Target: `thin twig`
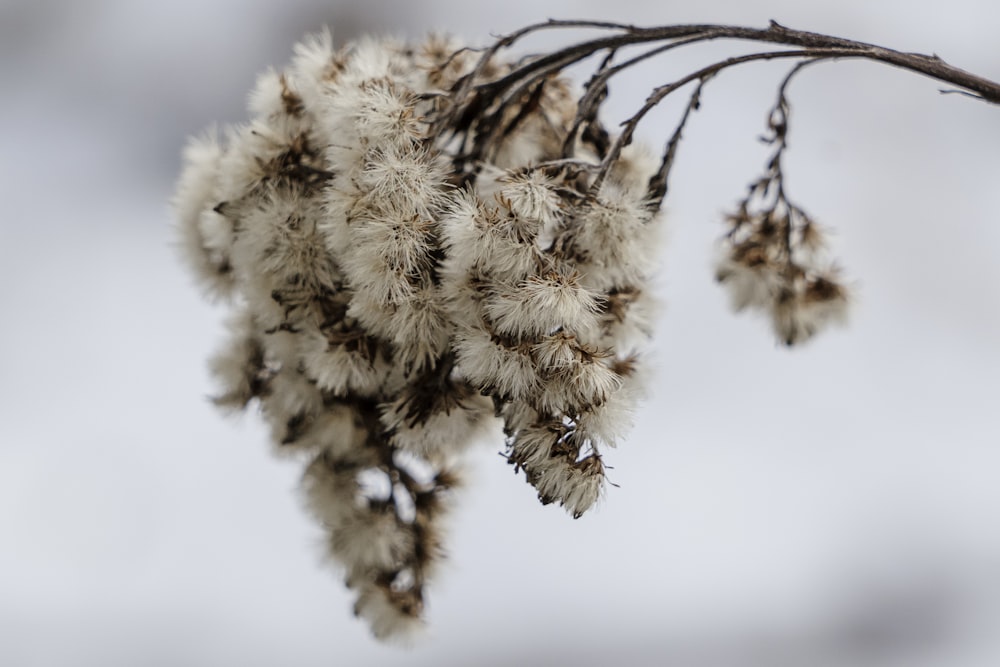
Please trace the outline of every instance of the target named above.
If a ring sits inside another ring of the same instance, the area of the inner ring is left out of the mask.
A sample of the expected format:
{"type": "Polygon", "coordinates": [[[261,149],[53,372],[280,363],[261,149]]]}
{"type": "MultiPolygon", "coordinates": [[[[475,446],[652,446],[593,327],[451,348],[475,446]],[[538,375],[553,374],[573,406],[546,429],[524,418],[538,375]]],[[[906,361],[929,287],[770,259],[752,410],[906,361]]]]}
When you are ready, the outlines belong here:
{"type": "Polygon", "coordinates": [[[600,50],[625,47],[631,45],[690,37],[702,33],[711,33],[710,39],[733,39],[780,44],[810,49],[849,49],[868,59],[879,61],[926,75],[980,95],[984,101],[1000,105],[1000,84],[948,64],[936,56],[902,52],[868,43],[788,28],[774,22],[766,29],[710,24],[675,25],[650,28],[642,28],[611,23],[579,21],[549,21],[524,28],[503,38],[489,55],[513,44],[526,35],[545,29],[590,28],[625,31],[621,34],[599,38],[561,49],[522,67],[487,85],[496,90],[503,90],[515,81],[566,57],[582,59],[600,50]]]}
{"type": "Polygon", "coordinates": [[[643,117],[671,93],[693,81],[705,79],[733,66],[755,61],[789,58],[829,58],[858,57],[858,53],[853,49],[807,49],[805,50],[772,51],[736,56],[714,63],[685,76],[671,83],[663,85],[653,90],[642,107],[631,117],[622,124],[622,130],[602,162],[602,166],[592,186],[594,193],[599,189],[611,168],[619,158],[624,147],[630,144],[636,128],[643,117]]]}
{"type": "Polygon", "coordinates": [[[646,207],[651,211],[658,211],[668,191],[668,184],[669,174],[673,164],[677,147],[682,136],[683,130],[692,111],[699,108],[701,95],[703,87],[714,74],[710,74],[699,80],[694,90],[673,134],[667,144],[657,173],[650,177],[647,188],[647,196],[646,207]]]}

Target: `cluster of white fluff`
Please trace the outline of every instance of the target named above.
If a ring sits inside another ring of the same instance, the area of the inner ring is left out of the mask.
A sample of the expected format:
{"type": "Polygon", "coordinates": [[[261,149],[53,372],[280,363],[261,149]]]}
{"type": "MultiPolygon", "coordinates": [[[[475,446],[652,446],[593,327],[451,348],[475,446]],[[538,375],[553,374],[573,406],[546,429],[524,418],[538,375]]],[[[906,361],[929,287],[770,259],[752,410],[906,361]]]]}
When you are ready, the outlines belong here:
{"type": "Polygon", "coordinates": [[[462,450],[501,417],[509,462],[533,485],[543,503],[560,503],[576,518],[598,501],[605,484],[603,456],[629,426],[638,354],[650,331],[652,309],[645,285],[655,260],[656,214],[647,203],[647,184],[659,165],[638,150],[627,149],[598,187],[591,187],[599,150],[582,140],[569,161],[561,154],[578,108],[566,82],[556,78],[497,114],[502,131],[490,137],[437,121],[448,116],[466,74],[484,82],[509,70],[510,64],[478,63],[479,56],[440,37],[413,46],[383,39],[361,41],[336,50],[325,33],[299,45],[288,71],[263,73],[250,100],[251,122],[189,144],[175,202],[188,261],[208,291],[232,304],[231,338],[211,364],[222,386],[217,402],[237,409],[258,403],[280,451],[296,452],[307,460],[303,484],[310,508],[329,536],[328,549],[358,597],[355,609],[380,637],[399,637],[420,625],[426,584],[441,556],[441,519],[459,478],[456,469],[462,450]],[[467,159],[469,145],[477,145],[476,160],[467,159]]]}
{"type": "Polygon", "coordinates": [[[819,226],[800,210],[782,201],[758,211],[753,209],[755,192],[752,188],[751,195],[729,219],[731,227],[722,244],[722,252],[716,267],[716,278],[728,288],[734,310],[753,309],[766,314],[778,339],[788,346],[804,342],[831,324],[841,324],[846,321],[849,302],[847,287],[842,283],[839,270],[827,257],[825,236],[819,226]]]}

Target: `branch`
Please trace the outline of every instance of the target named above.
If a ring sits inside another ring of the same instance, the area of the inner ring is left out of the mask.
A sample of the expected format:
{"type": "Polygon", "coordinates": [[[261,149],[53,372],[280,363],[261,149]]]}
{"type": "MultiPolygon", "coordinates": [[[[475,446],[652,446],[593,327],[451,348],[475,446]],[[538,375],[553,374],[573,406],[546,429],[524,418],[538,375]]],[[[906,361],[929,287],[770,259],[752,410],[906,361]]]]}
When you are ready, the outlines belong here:
{"type": "Polygon", "coordinates": [[[562,62],[572,64],[604,49],[618,49],[631,45],[670,40],[689,39],[688,43],[719,39],[733,39],[778,44],[818,50],[852,50],[856,56],[881,62],[922,74],[973,93],[983,100],[995,104],[1000,104],[1000,84],[948,64],[937,56],[902,52],[873,44],[788,28],[772,21],[767,29],[711,24],[676,25],[648,28],[620,24],[599,22],[551,20],[522,29],[500,40],[483,58],[488,59],[501,48],[509,47],[528,34],[547,29],[592,28],[616,31],[615,35],[596,39],[565,48],[538,59],[483,87],[492,92],[505,90],[515,81],[541,70],[550,70],[562,62]]]}

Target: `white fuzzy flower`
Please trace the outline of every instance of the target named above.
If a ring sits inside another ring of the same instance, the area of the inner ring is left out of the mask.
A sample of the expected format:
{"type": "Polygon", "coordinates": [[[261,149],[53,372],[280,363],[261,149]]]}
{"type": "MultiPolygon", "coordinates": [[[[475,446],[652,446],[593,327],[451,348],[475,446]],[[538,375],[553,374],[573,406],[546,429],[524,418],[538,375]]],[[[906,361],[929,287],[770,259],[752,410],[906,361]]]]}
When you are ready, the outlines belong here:
{"type": "Polygon", "coordinates": [[[352,511],[343,512],[337,518],[337,523],[331,526],[332,532],[329,544],[330,554],[351,573],[356,572],[363,573],[373,571],[392,571],[401,567],[414,547],[414,536],[409,526],[402,522],[390,507],[372,507],[356,504],[351,506],[352,511]]]}
{"type": "Polygon", "coordinates": [[[317,33],[307,36],[294,47],[294,56],[292,62],[292,79],[305,107],[318,112],[323,108],[324,95],[322,88],[335,80],[341,68],[333,47],[333,39],[329,30],[325,29],[317,33]]]}
{"type": "Polygon", "coordinates": [[[221,392],[215,399],[216,404],[232,409],[243,409],[249,401],[261,394],[270,375],[265,367],[264,348],[256,333],[255,324],[251,315],[247,311],[242,311],[228,321],[230,336],[228,343],[213,356],[210,362],[210,370],[220,385],[221,392]]]}
{"type": "Polygon", "coordinates": [[[652,296],[649,289],[627,288],[606,293],[601,304],[601,335],[596,341],[587,341],[602,348],[615,350],[622,355],[631,354],[646,347],[653,335],[656,321],[659,314],[659,305],[652,296]]]}
{"type": "MultiPolygon", "coordinates": [[[[352,294],[346,315],[350,319],[355,321],[369,334],[388,340],[392,339],[396,330],[395,317],[398,307],[394,304],[387,302],[383,295],[376,294],[370,287],[352,294]]],[[[404,301],[412,297],[415,292],[412,288],[406,291],[401,291],[399,298],[404,301]]]]}
{"type": "Polygon", "coordinates": [[[525,401],[509,401],[503,406],[501,415],[504,423],[504,432],[509,436],[513,436],[523,429],[528,428],[540,421],[540,415],[531,404],[525,401]]]}
{"type": "Polygon", "coordinates": [[[308,466],[303,475],[300,486],[306,506],[318,521],[326,527],[336,527],[348,520],[351,515],[357,511],[358,503],[358,486],[355,476],[355,468],[365,464],[364,457],[366,450],[359,449],[352,452],[351,466],[344,465],[342,460],[332,458],[330,454],[325,452],[317,456],[308,466]],[[341,466],[338,470],[332,463],[340,460],[341,466]]]}
{"type": "Polygon", "coordinates": [[[375,585],[362,588],[355,606],[355,614],[369,622],[373,634],[376,638],[405,644],[412,641],[425,627],[421,619],[422,601],[410,591],[396,593],[387,588],[375,585]]]}
{"type": "Polygon", "coordinates": [[[356,248],[352,255],[355,259],[344,263],[344,269],[350,285],[358,296],[366,302],[392,307],[415,297],[418,287],[417,282],[413,277],[376,260],[376,263],[365,263],[364,258],[374,258],[375,254],[366,248],[356,248]],[[366,271],[360,268],[366,266],[366,271]]]}
{"type": "Polygon", "coordinates": [[[356,410],[346,404],[333,403],[325,406],[313,419],[310,427],[295,444],[296,448],[304,450],[320,450],[329,452],[334,460],[350,460],[353,453],[362,449],[368,437],[368,432],[363,426],[356,410]]]}
{"type": "Polygon", "coordinates": [[[542,469],[552,456],[552,447],[567,432],[561,422],[548,422],[534,423],[518,430],[510,447],[508,461],[518,467],[528,471],[529,479],[534,472],[542,469]]]}
{"type": "Polygon", "coordinates": [[[406,146],[389,145],[372,148],[365,152],[363,166],[355,178],[358,188],[366,194],[368,204],[385,210],[427,217],[443,203],[442,192],[446,179],[446,169],[436,157],[425,148],[406,146]]]}
{"type": "Polygon", "coordinates": [[[543,276],[532,276],[512,286],[498,286],[485,302],[484,309],[495,331],[503,335],[516,336],[536,336],[550,333],[561,328],[570,332],[591,332],[596,325],[597,301],[591,293],[581,286],[575,275],[565,273],[551,272],[543,276]]]}
{"type": "Polygon", "coordinates": [[[771,307],[772,326],[778,338],[788,345],[804,342],[830,324],[844,324],[847,320],[849,301],[846,288],[839,284],[831,273],[830,277],[803,278],[796,285],[795,291],[782,292],[771,307]]]}
{"type": "Polygon", "coordinates": [[[660,226],[657,222],[657,215],[649,210],[641,199],[618,192],[611,191],[577,209],[574,218],[567,226],[561,242],[574,254],[581,258],[581,270],[585,284],[595,289],[605,290],[643,283],[656,267],[659,248],[660,226]]]}
{"type": "Polygon", "coordinates": [[[539,249],[533,241],[520,239],[509,218],[505,219],[495,208],[487,206],[476,194],[466,191],[452,198],[451,203],[442,221],[442,230],[444,245],[448,251],[448,257],[445,261],[445,270],[449,275],[463,278],[471,271],[475,270],[506,282],[514,282],[525,279],[544,263],[539,249]]]}
{"type": "Polygon", "coordinates": [[[265,275],[277,290],[293,284],[317,291],[333,288],[340,275],[323,249],[322,239],[317,232],[315,210],[296,198],[285,199],[273,199],[259,202],[242,217],[241,231],[233,252],[235,264],[242,278],[252,280],[261,274],[265,275]]]}
{"type": "Polygon", "coordinates": [[[457,356],[457,366],[462,375],[477,388],[495,393],[510,400],[525,399],[534,395],[539,385],[539,379],[528,351],[508,347],[492,339],[490,333],[480,328],[463,328],[457,332],[453,347],[457,356]]]}
{"type": "Polygon", "coordinates": [[[657,173],[660,166],[660,158],[651,151],[648,146],[641,144],[630,144],[623,149],[619,158],[612,166],[607,179],[602,185],[601,194],[613,200],[625,199],[633,201],[643,201],[646,197],[650,178],[657,173]]]}
{"type": "Polygon", "coordinates": [[[421,370],[446,352],[449,346],[452,328],[447,307],[435,286],[427,285],[415,291],[412,298],[397,307],[391,319],[392,339],[399,362],[416,371],[421,370]]]}
{"type": "Polygon", "coordinates": [[[402,52],[406,45],[397,40],[383,37],[365,36],[351,44],[350,57],[345,74],[345,79],[351,84],[355,86],[370,80],[391,80],[404,73],[407,69],[402,52]]]}
{"type": "Polygon", "coordinates": [[[425,135],[425,126],[415,111],[417,100],[413,92],[387,78],[373,78],[365,81],[351,91],[348,98],[355,106],[354,127],[365,144],[382,147],[409,147],[420,141],[425,135]]]}
{"type": "Polygon", "coordinates": [[[262,402],[262,411],[271,427],[272,441],[282,448],[294,445],[311,428],[313,419],[322,407],[323,399],[319,389],[293,366],[286,366],[279,369],[268,382],[268,391],[262,402]]]}
{"type": "Polygon", "coordinates": [[[269,68],[257,76],[256,84],[249,97],[248,110],[256,117],[268,119],[287,113],[289,105],[283,101],[283,93],[290,93],[286,78],[272,68],[269,68]]]}
{"type": "Polygon", "coordinates": [[[719,260],[716,266],[716,278],[726,289],[729,295],[731,307],[737,312],[747,308],[759,308],[766,307],[773,303],[781,289],[781,276],[767,264],[748,264],[743,261],[736,261],[727,255],[719,260]]]}
{"type": "Polygon", "coordinates": [[[541,171],[533,170],[526,173],[520,172],[505,174],[501,181],[502,186],[497,197],[517,219],[532,221],[538,230],[554,227],[558,222],[562,208],[562,199],[554,192],[552,182],[541,171]]]}
{"type": "Polygon", "coordinates": [[[389,371],[389,365],[382,357],[375,341],[368,339],[361,333],[343,343],[331,343],[325,335],[318,331],[312,331],[301,342],[301,360],[304,371],[316,384],[319,388],[336,396],[345,396],[352,393],[362,396],[375,395],[389,371]]]}
{"type": "Polygon", "coordinates": [[[217,204],[220,176],[220,167],[224,151],[212,133],[190,141],[183,153],[184,169],[176,189],[173,204],[179,224],[179,229],[185,258],[201,282],[214,294],[229,296],[233,289],[233,280],[230,256],[232,240],[232,227],[212,210],[217,204]]]}
{"type": "Polygon", "coordinates": [[[602,405],[621,385],[621,378],[601,360],[592,357],[579,358],[569,365],[554,370],[546,379],[538,403],[540,410],[556,413],[573,414],[602,405]]]}
{"type": "Polygon", "coordinates": [[[484,435],[486,427],[492,425],[492,403],[486,398],[477,394],[460,397],[455,404],[432,412],[426,415],[409,416],[408,397],[403,397],[383,407],[381,418],[383,425],[390,430],[392,443],[400,449],[417,455],[432,462],[451,466],[458,455],[471,443],[484,435]]]}
{"type": "Polygon", "coordinates": [[[604,467],[598,454],[592,454],[578,461],[572,461],[562,457],[551,457],[541,467],[536,470],[530,480],[537,490],[543,503],[558,502],[576,519],[583,515],[599,498],[603,490],[604,482],[604,467]]]}
{"type": "Polygon", "coordinates": [[[577,429],[585,437],[593,441],[609,446],[617,446],[632,428],[638,390],[636,380],[629,378],[624,380],[621,387],[607,395],[606,400],[598,405],[594,405],[583,411],[577,416],[577,429]]]}
{"type": "Polygon", "coordinates": [[[358,218],[352,232],[356,252],[344,259],[345,269],[362,281],[364,274],[362,262],[368,262],[367,270],[379,270],[384,266],[387,271],[415,277],[430,270],[432,263],[430,256],[434,221],[419,216],[411,210],[387,208],[358,218]],[[361,257],[357,260],[352,259],[355,254],[361,257]]]}
{"type": "Polygon", "coordinates": [[[571,366],[579,360],[580,354],[580,347],[575,336],[565,331],[560,331],[554,334],[542,337],[540,341],[532,346],[532,354],[535,359],[540,371],[544,374],[549,374],[571,366]]]}

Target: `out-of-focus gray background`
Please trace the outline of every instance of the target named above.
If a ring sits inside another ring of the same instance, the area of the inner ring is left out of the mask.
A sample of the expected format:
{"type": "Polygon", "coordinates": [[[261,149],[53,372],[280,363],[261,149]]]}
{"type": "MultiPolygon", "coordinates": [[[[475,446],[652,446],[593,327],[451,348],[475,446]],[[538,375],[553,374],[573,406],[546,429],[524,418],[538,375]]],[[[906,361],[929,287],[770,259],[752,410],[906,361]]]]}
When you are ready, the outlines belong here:
{"type": "MultiPolygon", "coordinates": [[[[719,218],[764,164],[766,149],[756,142],[784,65],[754,65],[713,80],[681,146],[667,207],[670,232],[659,281],[665,307],[655,343],[651,392],[630,441],[608,456],[616,487],[597,511],[576,522],[555,508],[542,508],[489,443],[474,454],[469,485],[453,522],[450,563],[431,592],[429,640],[409,651],[377,645],[353,617],[337,574],[321,565],[319,535],[295,499],[298,466],[271,458],[264,430],[254,415],[225,420],[209,404],[205,360],[221,337],[224,310],[204,302],[174,253],[169,201],[184,139],[213,122],[237,122],[258,70],[286,62],[297,37],[328,23],[339,40],[374,30],[414,36],[440,28],[477,42],[547,16],[605,18],[647,24],[705,21],[765,25],[767,20],[942,56],[952,63],[1000,80],[1000,13],[993,2],[724,0],[700,2],[584,1],[351,3],[334,0],[167,2],[8,0],[0,4],[0,659],[4,666],[413,665],[901,665],[984,666],[1000,664],[1000,148],[1000,109],[957,95],[938,95],[936,83],[866,62],[817,65],[792,84],[791,194],[837,232],[837,248],[861,295],[851,324],[798,351],[778,348],[761,320],[730,315],[708,269],[719,218]]],[[[658,64],[613,87],[613,113],[627,114],[649,87],[723,52],[713,45],[658,64]]],[[[662,119],[643,126],[644,140],[659,143],[672,129],[669,105],[662,119]]]]}

